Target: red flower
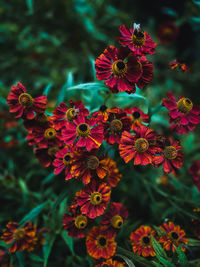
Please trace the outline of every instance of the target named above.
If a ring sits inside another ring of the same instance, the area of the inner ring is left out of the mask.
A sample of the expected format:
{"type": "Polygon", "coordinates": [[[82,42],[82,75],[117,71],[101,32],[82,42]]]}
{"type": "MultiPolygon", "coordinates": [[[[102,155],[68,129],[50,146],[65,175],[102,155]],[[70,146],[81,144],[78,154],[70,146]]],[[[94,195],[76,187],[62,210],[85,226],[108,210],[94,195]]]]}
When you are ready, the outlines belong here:
{"type": "Polygon", "coordinates": [[[104,123],[108,120],[110,112],[111,113],[118,113],[119,109],[118,108],[114,108],[108,109],[109,108],[105,105],[102,105],[99,110],[100,111],[97,111],[93,113],[93,117],[97,117],[96,118],[100,123],[104,122],[104,123]]]}
{"type": "Polygon", "coordinates": [[[73,165],[71,171],[72,175],[78,179],[84,181],[82,182],[86,184],[90,183],[91,179],[91,178],[98,177],[99,179],[103,179],[107,174],[108,172],[103,160],[102,157],[98,157],[97,154],[96,150],[94,150],[90,152],[85,151],[81,152],[77,152],[75,158],[74,156],[73,165]]]}
{"type": "Polygon", "coordinates": [[[172,130],[176,130],[179,134],[182,134],[192,130],[196,127],[196,125],[200,123],[200,106],[198,105],[193,105],[192,101],[188,98],[182,97],[181,96],[177,102],[172,92],[168,92],[167,96],[169,99],[163,99],[162,104],[164,106],[168,109],[169,109],[170,123],[175,123],[170,127],[172,130]]]}
{"type": "Polygon", "coordinates": [[[0,266],[3,267],[13,267],[13,265],[14,264],[10,263],[10,256],[8,252],[4,249],[0,249],[0,266]]]}
{"type": "Polygon", "coordinates": [[[119,30],[121,34],[123,37],[119,37],[118,39],[120,44],[124,45],[129,47],[129,48],[136,56],[140,56],[148,54],[154,54],[155,52],[156,43],[152,42],[152,40],[150,36],[147,32],[143,32],[141,29],[139,24],[135,24],[134,22],[134,27],[130,29],[127,29],[125,25],[121,25],[119,28],[119,30]]]}
{"type": "Polygon", "coordinates": [[[64,214],[63,221],[63,223],[64,229],[68,231],[68,235],[72,237],[83,238],[85,237],[85,231],[88,225],[89,219],[87,216],[80,214],[80,213],[77,208],[70,208],[69,210],[71,214],[64,214]]]}
{"type": "Polygon", "coordinates": [[[129,131],[131,127],[131,119],[125,115],[127,114],[118,108],[118,113],[116,113],[116,108],[112,108],[114,109],[114,111],[113,113],[111,108],[110,113],[107,122],[103,124],[104,130],[104,140],[110,144],[112,145],[120,142],[121,135],[124,130],[129,131]]]}
{"type": "Polygon", "coordinates": [[[151,236],[152,234],[155,238],[156,233],[155,231],[151,229],[151,227],[141,225],[143,226],[141,226],[133,232],[131,233],[130,237],[132,245],[133,252],[135,252],[139,255],[141,255],[144,257],[153,256],[151,257],[155,256],[155,252],[151,241],[151,236]]]}
{"type": "Polygon", "coordinates": [[[130,116],[132,123],[132,128],[134,129],[135,124],[148,124],[149,122],[149,115],[142,112],[143,111],[136,107],[130,107],[132,108],[128,108],[123,111],[128,115],[132,115],[130,116]]]}
{"type": "Polygon", "coordinates": [[[136,85],[141,89],[142,89],[148,85],[146,84],[148,84],[152,81],[153,75],[153,66],[152,62],[148,61],[145,56],[142,56],[140,59],[140,63],[142,64],[142,68],[143,72],[141,76],[137,82],[136,85]]]}
{"type": "Polygon", "coordinates": [[[56,146],[60,147],[63,146],[63,141],[61,141],[61,137],[60,132],[56,131],[54,125],[53,125],[50,120],[48,123],[43,126],[41,126],[33,129],[33,130],[28,133],[27,138],[29,145],[33,146],[34,145],[38,145],[38,148],[47,148],[56,146]]]}
{"type": "Polygon", "coordinates": [[[26,89],[22,84],[18,82],[17,86],[13,86],[11,87],[11,91],[8,96],[7,98],[7,102],[10,107],[10,111],[11,113],[15,113],[15,117],[17,118],[21,117],[29,119],[33,119],[35,117],[35,113],[43,113],[46,107],[47,101],[47,97],[43,95],[36,98],[32,98],[31,94],[26,93],[26,89]]]}
{"type": "MultiPolygon", "coordinates": [[[[163,248],[168,251],[171,250],[174,252],[175,252],[175,250],[174,246],[178,247],[179,246],[182,244],[186,244],[188,243],[188,239],[184,237],[185,235],[185,231],[181,229],[179,225],[175,226],[173,222],[167,222],[169,223],[165,223],[161,226],[159,227],[167,234],[162,236],[161,235],[159,242],[162,243],[163,243],[163,248]]],[[[182,247],[182,251],[185,251],[185,247],[183,245],[182,247]]]]}
{"type": "Polygon", "coordinates": [[[55,153],[58,152],[59,148],[58,146],[50,146],[47,148],[36,148],[34,149],[34,153],[36,157],[39,161],[42,166],[46,168],[50,166],[55,158],[55,153]]]}
{"type": "MultiPolygon", "coordinates": [[[[194,219],[193,217],[192,222],[194,228],[194,232],[197,238],[200,239],[200,218],[198,219],[194,219]]],[[[193,211],[195,214],[196,215],[200,215],[200,208],[196,208],[198,209],[193,209],[193,211]]]]}
{"type": "Polygon", "coordinates": [[[133,135],[126,131],[123,132],[122,135],[120,143],[119,148],[120,155],[124,160],[127,163],[133,159],[134,157],[134,165],[144,165],[151,164],[153,161],[155,153],[160,151],[160,149],[156,144],[156,135],[153,130],[150,129],[142,125],[138,125],[134,127],[135,135],[133,135]]]}
{"type": "Polygon", "coordinates": [[[167,21],[163,23],[159,26],[157,33],[159,39],[162,44],[169,44],[175,40],[176,40],[177,37],[179,32],[179,27],[172,21],[167,21]]]}
{"type": "Polygon", "coordinates": [[[106,85],[108,85],[113,93],[122,92],[135,93],[135,84],[142,75],[142,65],[136,57],[132,54],[130,54],[129,50],[125,48],[118,49],[113,46],[108,46],[104,51],[95,61],[95,68],[97,72],[96,75],[97,79],[101,80],[105,80],[106,85]]]}
{"type": "Polygon", "coordinates": [[[189,72],[190,70],[190,69],[185,63],[181,63],[176,60],[174,60],[174,61],[168,64],[172,70],[173,70],[179,67],[183,72],[189,72]]]}
{"type": "Polygon", "coordinates": [[[194,161],[190,168],[189,172],[192,177],[194,184],[197,188],[200,193],[200,161],[196,160],[194,160],[194,161]]]}
{"type": "Polygon", "coordinates": [[[7,229],[4,230],[3,233],[1,237],[4,241],[6,244],[10,244],[12,241],[12,245],[9,247],[9,251],[13,253],[18,251],[22,251],[29,248],[30,245],[35,237],[36,233],[36,225],[30,222],[26,222],[26,224],[22,227],[20,229],[20,225],[18,223],[14,222],[10,222],[6,225],[7,229]]]}
{"type": "Polygon", "coordinates": [[[64,148],[58,151],[55,155],[56,158],[55,159],[53,162],[53,166],[55,166],[54,173],[56,175],[57,175],[63,171],[65,168],[65,180],[67,180],[72,179],[71,170],[73,159],[73,148],[69,146],[65,146],[64,148]]]}
{"type": "Polygon", "coordinates": [[[168,140],[168,144],[166,141],[163,143],[163,149],[159,156],[155,156],[154,161],[154,165],[155,163],[156,167],[161,164],[163,164],[163,169],[165,173],[167,173],[171,172],[175,174],[176,173],[176,169],[181,168],[181,167],[183,163],[183,156],[184,154],[182,150],[181,152],[181,146],[179,141],[174,141],[172,137],[171,136],[168,140]]]}
{"type": "Polygon", "coordinates": [[[105,230],[109,229],[110,230],[115,232],[119,230],[123,225],[125,221],[125,220],[128,216],[128,212],[126,208],[120,203],[116,203],[115,202],[111,203],[109,211],[104,214],[102,219],[100,223],[104,226],[105,230]]]}
{"type": "Polygon", "coordinates": [[[38,114],[37,114],[34,118],[30,120],[26,120],[26,118],[23,122],[25,127],[29,132],[33,130],[40,130],[40,128],[47,127],[48,127],[49,123],[49,121],[52,121],[52,117],[50,116],[48,116],[44,113],[40,113],[38,114]]]}
{"type": "Polygon", "coordinates": [[[94,179],[91,183],[86,185],[81,191],[76,193],[76,204],[81,207],[81,213],[88,216],[89,218],[94,219],[94,218],[103,214],[110,200],[110,196],[111,192],[110,186],[108,186],[108,184],[100,182],[96,182],[94,179]]]}
{"type": "Polygon", "coordinates": [[[102,259],[98,260],[95,261],[94,266],[95,267],[125,267],[129,266],[120,258],[115,256],[114,257],[106,260],[102,259]]]}
{"type": "Polygon", "coordinates": [[[102,160],[101,163],[102,163],[104,167],[103,167],[106,171],[107,172],[105,177],[104,178],[108,183],[111,187],[116,187],[118,183],[121,179],[122,178],[122,174],[118,170],[116,162],[109,157],[108,156],[102,160]]]}
{"type": "Polygon", "coordinates": [[[115,254],[117,245],[114,239],[115,238],[115,234],[112,232],[108,231],[104,231],[101,227],[96,227],[95,225],[88,233],[86,239],[86,245],[88,254],[92,257],[96,259],[100,259],[102,258],[106,259],[110,258],[115,254]]]}
{"type": "Polygon", "coordinates": [[[68,145],[73,144],[73,143],[78,147],[83,147],[90,151],[93,149],[98,148],[101,144],[103,140],[104,136],[103,135],[103,130],[102,126],[95,126],[97,123],[97,121],[93,119],[87,119],[81,115],[72,121],[74,122],[68,122],[68,123],[62,131],[62,135],[64,142],[68,145]]]}
{"type": "Polygon", "coordinates": [[[71,100],[70,101],[71,108],[69,108],[62,102],[53,112],[53,120],[55,127],[56,130],[59,130],[65,127],[68,121],[72,122],[78,115],[88,116],[89,114],[89,112],[87,108],[85,108],[83,104],[80,100],[76,102],[71,100]]]}

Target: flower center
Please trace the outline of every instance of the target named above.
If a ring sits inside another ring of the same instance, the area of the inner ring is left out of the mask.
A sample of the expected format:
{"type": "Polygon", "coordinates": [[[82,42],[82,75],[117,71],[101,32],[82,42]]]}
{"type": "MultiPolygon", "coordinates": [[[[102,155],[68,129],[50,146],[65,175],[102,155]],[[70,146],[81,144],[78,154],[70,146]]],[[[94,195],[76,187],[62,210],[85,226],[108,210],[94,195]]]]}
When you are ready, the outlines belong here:
{"type": "Polygon", "coordinates": [[[164,149],[163,154],[164,152],[164,157],[169,160],[172,160],[176,158],[178,154],[177,150],[172,146],[168,146],[164,149]]]}
{"type": "Polygon", "coordinates": [[[76,117],[76,113],[74,108],[69,108],[66,113],[66,116],[67,120],[71,121],[76,117]]]}
{"type": "Polygon", "coordinates": [[[142,239],[142,242],[146,245],[148,245],[150,242],[150,238],[148,236],[144,236],[142,239]]]}
{"type": "Polygon", "coordinates": [[[53,128],[50,128],[46,129],[44,133],[44,137],[47,139],[54,139],[57,135],[57,133],[55,129],[53,128]]]}
{"type": "Polygon", "coordinates": [[[94,170],[98,168],[99,164],[99,159],[95,156],[91,155],[93,156],[88,157],[87,162],[88,163],[86,163],[88,168],[92,170],[94,170]]]}
{"type": "Polygon", "coordinates": [[[107,106],[106,105],[102,105],[100,108],[101,113],[102,112],[105,112],[107,110],[107,106]]]}
{"type": "Polygon", "coordinates": [[[84,229],[87,225],[87,217],[83,215],[78,215],[80,216],[77,216],[75,220],[75,224],[76,228],[80,229],[84,229]]]}
{"type": "Polygon", "coordinates": [[[107,243],[107,241],[105,237],[103,236],[99,236],[97,240],[97,245],[102,248],[106,247],[107,243]]]}
{"type": "Polygon", "coordinates": [[[97,192],[93,192],[90,197],[90,201],[92,205],[99,205],[102,201],[102,197],[101,193],[97,192]]]}
{"type": "Polygon", "coordinates": [[[133,119],[137,119],[140,118],[141,114],[140,116],[140,112],[136,111],[132,113],[132,116],[135,118],[133,119]]]}
{"type": "Polygon", "coordinates": [[[40,123],[42,123],[42,124],[47,122],[48,120],[48,118],[46,114],[42,113],[43,114],[38,114],[35,116],[35,120],[40,123]]]}
{"type": "Polygon", "coordinates": [[[171,28],[167,27],[163,29],[163,34],[169,36],[173,33],[173,30],[171,28]]]}
{"type": "Polygon", "coordinates": [[[149,144],[147,140],[143,138],[140,138],[136,140],[135,143],[135,150],[138,152],[142,153],[148,150],[149,146],[149,144]]]}
{"type": "Polygon", "coordinates": [[[76,129],[76,132],[78,136],[83,137],[87,137],[90,133],[90,129],[89,125],[85,123],[82,123],[78,125],[76,129]]]}
{"type": "Polygon", "coordinates": [[[13,237],[15,238],[13,239],[19,240],[23,239],[25,237],[26,233],[24,229],[23,228],[21,229],[17,229],[14,233],[13,237]]]}
{"type": "Polygon", "coordinates": [[[179,111],[183,113],[187,113],[191,111],[193,107],[193,105],[192,101],[188,98],[181,98],[177,103],[177,107],[179,111]]]}
{"type": "Polygon", "coordinates": [[[20,93],[18,100],[20,104],[24,107],[28,108],[32,106],[33,102],[33,99],[31,95],[26,93],[22,93],[21,95],[20,93]]]}
{"type": "Polygon", "coordinates": [[[112,65],[112,70],[114,74],[115,75],[119,77],[123,77],[127,71],[127,64],[122,60],[119,60],[115,61],[112,65]]]}
{"type": "Polygon", "coordinates": [[[115,119],[111,121],[110,128],[112,132],[118,132],[122,129],[123,125],[121,121],[117,119],[115,119]]]}
{"type": "Polygon", "coordinates": [[[121,228],[123,224],[123,220],[121,216],[120,215],[116,215],[112,217],[111,221],[111,225],[115,228],[120,229],[121,228]]]}
{"type": "Polygon", "coordinates": [[[175,232],[171,232],[170,235],[172,239],[176,241],[179,237],[177,233],[175,232]]]}
{"type": "Polygon", "coordinates": [[[68,165],[70,163],[71,155],[72,154],[68,153],[64,155],[63,159],[63,163],[66,165],[68,165]]]}
{"type": "Polygon", "coordinates": [[[135,46],[140,47],[142,47],[144,44],[146,40],[146,37],[143,32],[135,30],[132,36],[131,37],[132,42],[135,46]]]}
{"type": "Polygon", "coordinates": [[[49,156],[54,156],[56,152],[57,153],[59,149],[59,147],[57,146],[51,146],[53,147],[49,147],[47,152],[49,156]]]}

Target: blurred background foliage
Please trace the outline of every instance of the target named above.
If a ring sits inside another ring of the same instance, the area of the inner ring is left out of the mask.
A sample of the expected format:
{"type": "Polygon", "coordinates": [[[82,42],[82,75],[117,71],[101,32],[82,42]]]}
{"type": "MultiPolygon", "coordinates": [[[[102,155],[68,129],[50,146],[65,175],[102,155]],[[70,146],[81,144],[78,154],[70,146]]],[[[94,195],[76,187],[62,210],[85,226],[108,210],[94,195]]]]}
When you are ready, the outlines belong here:
{"type": "MultiPolygon", "coordinates": [[[[170,0],[140,1],[125,0],[121,1],[115,0],[11,0],[0,2],[0,109],[1,128],[0,157],[0,193],[1,209],[0,222],[2,231],[8,221],[19,221],[26,215],[39,225],[51,229],[43,250],[27,254],[18,253],[17,257],[13,257],[14,266],[92,266],[92,262],[87,255],[84,246],[84,240],[72,240],[62,229],[62,216],[71,202],[74,194],[82,185],[75,181],[65,182],[62,174],[55,177],[51,169],[44,169],[33,155],[32,148],[28,146],[25,139],[26,133],[21,120],[17,121],[9,115],[6,100],[10,87],[18,81],[22,82],[34,97],[44,93],[48,96],[48,111],[51,112],[55,106],[63,100],[81,99],[91,112],[97,110],[99,106],[106,103],[110,107],[117,105],[122,108],[135,105],[145,111],[151,111],[151,127],[159,133],[167,135],[171,134],[168,128],[168,118],[166,110],[159,105],[168,91],[172,90],[176,97],[183,95],[190,98],[194,103],[198,103],[200,98],[200,77],[199,73],[200,65],[200,1],[190,0],[174,1],[170,0]],[[132,26],[133,22],[140,23],[143,29],[150,33],[153,40],[158,43],[156,54],[147,58],[154,63],[154,77],[152,83],[143,91],[137,89],[137,96],[125,94],[112,95],[103,84],[99,83],[95,78],[94,63],[96,57],[100,55],[108,45],[118,45],[115,37],[119,36],[118,27],[124,23],[128,28],[132,26]],[[173,21],[178,27],[178,34],[170,44],[162,44],[159,39],[158,32],[159,26],[168,21],[173,21]],[[170,69],[168,63],[175,59],[188,64],[191,69],[188,73],[170,69]],[[28,213],[35,208],[32,213],[28,213]]],[[[129,220],[118,235],[119,245],[125,248],[130,248],[127,242],[131,231],[141,224],[158,225],[168,218],[183,227],[189,237],[195,238],[194,230],[191,226],[191,219],[196,217],[191,210],[200,204],[200,196],[189,175],[188,171],[193,159],[200,159],[200,131],[198,127],[195,131],[183,136],[173,135],[181,140],[185,154],[185,161],[177,177],[170,176],[163,178],[162,168],[144,167],[135,167],[131,164],[126,165],[120,158],[116,149],[106,146],[107,150],[111,157],[117,161],[119,169],[123,174],[122,180],[112,192],[112,200],[125,204],[130,214],[129,220]]],[[[198,266],[192,263],[198,256],[199,248],[195,248],[186,254],[191,261],[191,266],[198,266]]]]}

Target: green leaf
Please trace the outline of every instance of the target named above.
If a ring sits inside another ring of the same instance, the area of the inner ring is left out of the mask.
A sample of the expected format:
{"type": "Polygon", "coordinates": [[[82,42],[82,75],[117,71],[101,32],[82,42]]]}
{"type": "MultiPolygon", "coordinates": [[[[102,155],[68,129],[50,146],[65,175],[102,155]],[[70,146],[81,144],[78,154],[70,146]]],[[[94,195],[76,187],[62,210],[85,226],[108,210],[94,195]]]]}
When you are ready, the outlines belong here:
{"type": "Polygon", "coordinates": [[[44,185],[49,182],[55,177],[54,173],[50,173],[48,176],[43,179],[42,184],[43,185],[44,185]]]}
{"type": "Polygon", "coordinates": [[[185,254],[182,250],[182,246],[176,247],[174,246],[175,249],[178,256],[178,259],[181,267],[189,267],[189,263],[185,254]]]}
{"type": "Polygon", "coordinates": [[[42,262],[40,263],[44,262],[44,259],[37,255],[32,253],[29,253],[29,256],[33,261],[38,262],[42,262]]]}
{"type": "Polygon", "coordinates": [[[45,88],[43,92],[43,95],[49,96],[48,95],[52,87],[52,84],[48,84],[45,88]]]}
{"type": "Polygon", "coordinates": [[[156,267],[163,267],[163,265],[155,261],[152,261],[156,267]]]}
{"type": "Polygon", "coordinates": [[[50,201],[47,201],[39,205],[34,208],[26,215],[24,217],[20,222],[20,224],[23,224],[28,221],[32,221],[34,218],[38,216],[43,209],[49,202],[50,201]]]}
{"type": "Polygon", "coordinates": [[[57,98],[57,101],[56,105],[60,104],[63,100],[64,101],[65,96],[67,91],[68,91],[68,87],[71,87],[73,84],[73,73],[71,72],[69,72],[67,76],[65,84],[63,85],[57,98]]]}
{"type": "Polygon", "coordinates": [[[152,227],[155,229],[159,236],[166,235],[166,232],[159,227],[155,226],[152,227]]]}
{"type": "Polygon", "coordinates": [[[73,245],[73,239],[69,236],[68,235],[66,230],[64,230],[61,232],[61,236],[69,248],[72,254],[74,254],[73,245]]]}
{"type": "Polygon", "coordinates": [[[43,247],[44,263],[43,267],[46,267],[48,262],[48,259],[50,255],[53,245],[56,239],[56,236],[55,235],[51,235],[48,241],[46,241],[45,245],[43,247]]]}
{"type": "Polygon", "coordinates": [[[174,264],[169,261],[158,255],[156,255],[156,256],[161,263],[166,267],[176,267],[174,264]]]}
{"type": "Polygon", "coordinates": [[[134,263],[131,261],[130,260],[130,259],[125,256],[124,256],[120,254],[117,254],[114,256],[122,258],[125,263],[126,263],[128,267],[136,267],[134,263]]]}
{"type": "Polygon", "coordinates": [[[28,9],[28,15],[32,15],[34,13],[33,4],[33,0],[26,0],[27,5],[28,9]]]}
{"type": "Polygon", "coordinates": [[[24,258],[24,257],[23,253],[19,252],[17,252],[16,255],[19,263],[19,267],[25,267],[24,258]]]}
{"type": "Polygon", "coordinates": [[[162,247],[156,240],[152,235],[151,238],[151,239],[153,247],[156,253],[156,257],[157,255],[166,259],[167,259],[167,255],[163,248],[162,247]]]}
{"type": "Polygon", "coordinates": [[[188,240],[189,242],[188,241],[188,246],[195,246],[199,247],[200,245],[200,240],[196,240],[196,239],[189,238],[188,240]]]}
{"type": "Polygon", "coordinates": [[[135,253],[128,251],[125,249],[118,246],[117,249],[117,251],[121,254],[125,255],[138,263],[139,263],[143,266],[146,266],[149,267],[154,265],[152,264],[147,260],[144,258],[140,256],[135,253]]]}

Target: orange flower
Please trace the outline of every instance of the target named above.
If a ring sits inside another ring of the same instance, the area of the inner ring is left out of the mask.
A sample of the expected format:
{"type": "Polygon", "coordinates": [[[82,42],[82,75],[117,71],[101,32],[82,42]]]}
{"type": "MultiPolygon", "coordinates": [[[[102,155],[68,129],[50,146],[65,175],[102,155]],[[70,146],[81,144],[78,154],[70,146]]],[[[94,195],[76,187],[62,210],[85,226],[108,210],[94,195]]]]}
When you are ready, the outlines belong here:
{"type": "Polygon", "coordinates": [[[5,226],[8,228],[3,231],[3,235],[0,237],[3,239],[6,244],[10,244],[12,241],[12,245],[9,247],[9,251],[13,253],[18,251],[22,251],[29,248],[31,243],[32,243],[35,238],[36,234],[36,225],[31,222],[26,222],[24,226],[22,228],[18,223],[14,222],[10,222],[5,226]]]}
{"type": "Polygon", "coordinates": [[[151,241],[151,235],[153,235],[155,237],[156,232],[153,230],[148,226],[143,226],[143,225],[141,226],[133,232],[131,233],[130,237],[132,245],[133,252],[135,252],[139,255],[140,255],[144,256],[142,257],[155,256],[155,252],[151,241]]]}
{"type": "MultiPolygon", "coordinates": [[[[161,226],[159,227],[167,234],[162,236],[161,235],[159,242],[162,243],[165,250],[173,250],[171,251],[175,252],[175,250],[174,246],[178,247],[179,246],[182,244],[186,244],[188,243],[188,239],[184,237],[185,235],[185,231],[181,229],[179,225],[175,226],[173,222],[167,222],[169,223],[165,223],[161,226]]],[[[182,246],[182,251],[185,251],[186,247],[182,246]]]]}
{"type": "Polygon", "coordinates": [[[114,239],[115,238],[115,234],[112,232],[108,231],[104,231],[102,227],[100,227],[94,226],[88,233],[87,235],[86,242],[87,251],[90,256],[96,259],[105,258],[103,259],[108,259],[114,255],[116,251],[116,247],[117,245],[114,239]]]}

